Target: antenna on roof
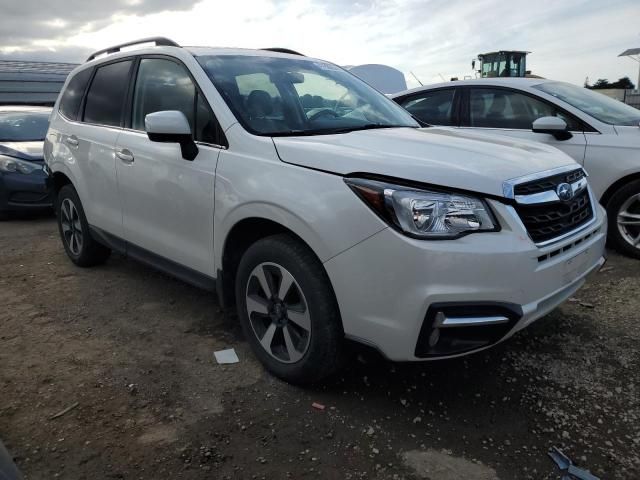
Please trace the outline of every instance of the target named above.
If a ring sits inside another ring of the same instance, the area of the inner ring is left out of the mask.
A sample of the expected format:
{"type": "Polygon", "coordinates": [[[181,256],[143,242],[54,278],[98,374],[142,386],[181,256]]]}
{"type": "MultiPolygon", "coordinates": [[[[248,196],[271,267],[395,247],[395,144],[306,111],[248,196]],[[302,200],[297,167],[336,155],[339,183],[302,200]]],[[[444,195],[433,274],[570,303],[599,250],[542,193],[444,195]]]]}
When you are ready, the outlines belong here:
{"type": "Polygon", "coordinates": [[[411,74],[420,85],[421,86],[423,86],[423,84],[415,74],[411,71],[409,73],[411,74]]]}

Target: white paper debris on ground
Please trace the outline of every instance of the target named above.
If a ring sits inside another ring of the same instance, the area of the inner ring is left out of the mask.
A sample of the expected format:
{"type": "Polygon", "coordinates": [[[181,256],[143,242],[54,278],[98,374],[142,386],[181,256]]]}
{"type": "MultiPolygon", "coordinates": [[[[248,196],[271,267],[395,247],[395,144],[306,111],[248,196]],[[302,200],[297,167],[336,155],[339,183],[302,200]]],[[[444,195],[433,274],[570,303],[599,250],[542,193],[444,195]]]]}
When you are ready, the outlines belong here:
{"type": "Polygon", "coordinates": [[[234,349],[232,347],[231,349],[227,349],[214,352],[215,358],[218,364],[229,364],[238,363],[239,359],[234,349]]]}

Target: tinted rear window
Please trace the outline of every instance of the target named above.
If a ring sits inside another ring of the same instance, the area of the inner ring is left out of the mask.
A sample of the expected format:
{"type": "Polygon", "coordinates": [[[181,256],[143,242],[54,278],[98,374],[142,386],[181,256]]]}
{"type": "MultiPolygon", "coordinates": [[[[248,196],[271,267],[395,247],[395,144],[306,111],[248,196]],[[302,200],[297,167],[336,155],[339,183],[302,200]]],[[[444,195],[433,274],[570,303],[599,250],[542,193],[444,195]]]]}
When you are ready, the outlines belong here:
{"type": "Polygon", "coordinates": [[[77,73],[69,82],[62,96],[59,107],[60,112],[67,118],[71,120],[76,120],[84,92],[93,70],[92,68],[88,68],[77,73]]]}
{"type": "Polygon", "coordinates": [[[128,76],[132,60],[109,64],[98,68],[87,94],[84,116],[84,122],[111,126],[119,126],[121,121],[124,104],[124,99],[128,85],[128,76]]]}

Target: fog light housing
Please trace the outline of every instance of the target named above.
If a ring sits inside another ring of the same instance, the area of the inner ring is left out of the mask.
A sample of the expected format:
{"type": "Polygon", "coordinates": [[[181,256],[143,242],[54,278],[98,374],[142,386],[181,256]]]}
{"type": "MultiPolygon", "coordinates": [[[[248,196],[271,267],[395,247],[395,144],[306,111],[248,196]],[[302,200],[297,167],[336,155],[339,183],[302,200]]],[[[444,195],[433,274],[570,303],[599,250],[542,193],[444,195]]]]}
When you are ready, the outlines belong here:
{"type": "Polygon", "coordinates": [[[450,303],[431,305],[426,314],[416,345],[415,356],[419,358],[452,356],[473,351],[496,343],[507,335],[522,316],[522,311],[520,307],[514,304],[494,303],[450,303]]]}

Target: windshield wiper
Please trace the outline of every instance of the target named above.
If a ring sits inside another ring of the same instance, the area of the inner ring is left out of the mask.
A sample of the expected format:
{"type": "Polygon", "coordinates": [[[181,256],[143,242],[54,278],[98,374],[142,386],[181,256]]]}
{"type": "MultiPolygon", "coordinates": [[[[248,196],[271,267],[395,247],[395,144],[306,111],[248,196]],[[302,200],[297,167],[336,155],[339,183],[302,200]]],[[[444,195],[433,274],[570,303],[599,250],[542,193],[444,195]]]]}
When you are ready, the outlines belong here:
{"type": "Polygon", "coordinates": [[[414,115],[410,113],[411,116],[421,127],[426,128],[434,126],[430,124],[421,120],[414,115]]]}
{"type": "Polygon", "coordinates": [[[293,130],[285,132],[275,132],[269,135],[276,137],[279,136],[301,136],[324,135],[348,133],[355,131],[374,129],[395,128],[418,128],[408,125],[393,125],[374,123],[367,124],[345,127],[339,127],[318,129],[298,130],[293,130]]]}

